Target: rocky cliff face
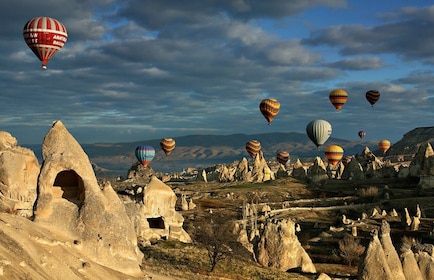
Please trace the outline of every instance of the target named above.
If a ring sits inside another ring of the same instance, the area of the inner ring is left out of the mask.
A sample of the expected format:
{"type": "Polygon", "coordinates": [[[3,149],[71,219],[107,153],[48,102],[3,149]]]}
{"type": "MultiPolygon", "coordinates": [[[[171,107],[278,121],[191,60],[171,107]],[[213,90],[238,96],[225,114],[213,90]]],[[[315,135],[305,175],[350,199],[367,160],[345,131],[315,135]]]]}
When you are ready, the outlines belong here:
{"type": "Polygon", "coordinates": [[[430,127],[422,127],[416,128],[404,134],[402,139],[392,145],[387,154],[392,157],[393,156],[397,157],[400,156],[402,160],[406,160],[412,157],[418,151],[421,144],[426,143],[434,144],[434,126],[430,127]]]}

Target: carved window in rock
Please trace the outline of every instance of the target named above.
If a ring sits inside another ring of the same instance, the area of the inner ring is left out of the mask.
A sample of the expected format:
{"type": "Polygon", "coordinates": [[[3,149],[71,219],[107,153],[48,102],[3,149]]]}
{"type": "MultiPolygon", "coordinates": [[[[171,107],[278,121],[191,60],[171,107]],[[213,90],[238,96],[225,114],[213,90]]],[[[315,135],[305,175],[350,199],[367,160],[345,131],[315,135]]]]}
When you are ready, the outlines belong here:
{"type": "Polygon", "coordinates": [[[75,204],[80,207],[84,203],[85,190],[83,181],[81,177],[73,170],[65,170],[58,173],[55,179],[53,186],[53,198],[62,198],[67,200],[75,204]]]}
{"type": "Polygon", "coordinates": [[[165,225],[164,221],[162,217],[158,217],[156,218],[147,218],[148,223],[150,228],[159,229],[165,229],[165,225]]]}

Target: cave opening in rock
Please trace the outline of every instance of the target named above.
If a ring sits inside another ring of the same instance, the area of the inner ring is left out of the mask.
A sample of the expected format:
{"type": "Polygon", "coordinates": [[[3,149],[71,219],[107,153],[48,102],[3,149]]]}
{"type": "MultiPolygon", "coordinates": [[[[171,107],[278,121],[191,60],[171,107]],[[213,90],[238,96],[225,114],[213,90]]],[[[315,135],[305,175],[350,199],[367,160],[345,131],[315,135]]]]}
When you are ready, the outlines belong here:
{"type": "Polygon", "coordinates": [[[163,221],[162,217],[158,217],[156,218],[147,218],[148,223],[150,228],[159,229],[165,229],[164,219],[163,221]]]}
{"type": "Polygon", "coordinates": [[[75,204],[80,207],[84,201],[84,196],[85,192],[84,185],[82,178],[73,170],[65,170],[58,173],[55,179],[53,186],[53,196],[56,198],[62,198],[74,203],[75,204]]]}

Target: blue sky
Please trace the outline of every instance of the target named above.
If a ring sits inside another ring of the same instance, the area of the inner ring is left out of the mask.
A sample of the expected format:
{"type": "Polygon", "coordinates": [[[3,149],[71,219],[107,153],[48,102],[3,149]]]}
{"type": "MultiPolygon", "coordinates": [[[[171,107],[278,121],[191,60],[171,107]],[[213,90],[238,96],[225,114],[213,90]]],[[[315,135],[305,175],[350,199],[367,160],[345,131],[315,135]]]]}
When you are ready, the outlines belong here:
{"type": "Polygon", "coordinates": [[[305,132],[306,124],[315,119],[325,119],[332,124],[334,137],[358,141],[357,131],[367,131],[366,140],[389,139],[392,143],[400,140],[405,133],[417,127],[433,126],[434,108],[434,5],[429,1],[359,1],[325,0],[300,1],[222,0],[217,1],[77,0],[38,1],[22,0],[0,4],[1,31],[0,84],[2,88],[0,95],[0,129],[12,133],[21,144],[40,144],[54,120],[61,120],[79,143],[126,142],[194,134],[211,134],[226,135],[236,133],[252,134],[272,132],[305,132]],[[25,23],[35,16],[49,16],[60,20],[68,29],[68,42],[49,62],[47,71],[41,70],[39,61],[24,42],[21,32],[25,23]],[[259,102],[265,98],[277,98],[281,104],[281,110],[269,126],[259,110],[259,102]],[[328,98],[329,91],[338,88],[346,89],[350,97],[340,112],[336,112],[328,98]],[[380,90],[381,98],[372,108],[365,98],[365,92],[371,89],[380,90]]]}

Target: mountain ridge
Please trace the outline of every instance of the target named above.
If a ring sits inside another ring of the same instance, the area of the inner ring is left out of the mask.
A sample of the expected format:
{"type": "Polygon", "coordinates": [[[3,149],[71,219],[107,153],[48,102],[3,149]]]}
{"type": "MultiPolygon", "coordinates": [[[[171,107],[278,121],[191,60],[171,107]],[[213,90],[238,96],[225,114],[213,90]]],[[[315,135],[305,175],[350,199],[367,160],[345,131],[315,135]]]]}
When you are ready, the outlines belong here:
{"type": "MultiPolygon", "coordinates": [[[[299,158],[306,161],[312,159],[317,156],[324,157],[324,147],[333,144],[342,146],[344,150],[344,155],[353,155],[361,152],[367,146],[378,156],[386,156],[378,150],[377,141],[348,140],[330,137],[323,147],[317,148],[305,133],[291,132],[286,133],[278,132],[273,133],[253,134],[241,134],[217,135],[209,134],[201,135],[197,134],[182,136],[174,138],[176,142],[176,149],[167,157],[160,148],[159,143],[161,139],[156,139],[119,143],[105,143],[85,144],[81,145],[93,163],[105,170],[125,174],[136,161],[134,151],[138,145],[149,145],[155,147],[156,153],[150,165],[156,172],[169,172],[180,171],[188,167],[204,167],[221,163],[229,163],[249,156],[245,149],[246,142],[253,139],[260,141],[265,159],[274,160],[278,151],[285,150],[289,152],[292,160],[299,158]]],[[[390,151],[385,155],[414,154],[421,143],[426,141],[433,142],[434,138],[434,127],[418,127],[404,134],[402,139],[391,146],[390,151]]],[[[28,145],[35,153],[40,161],[41,145],[28,145]]]]}

